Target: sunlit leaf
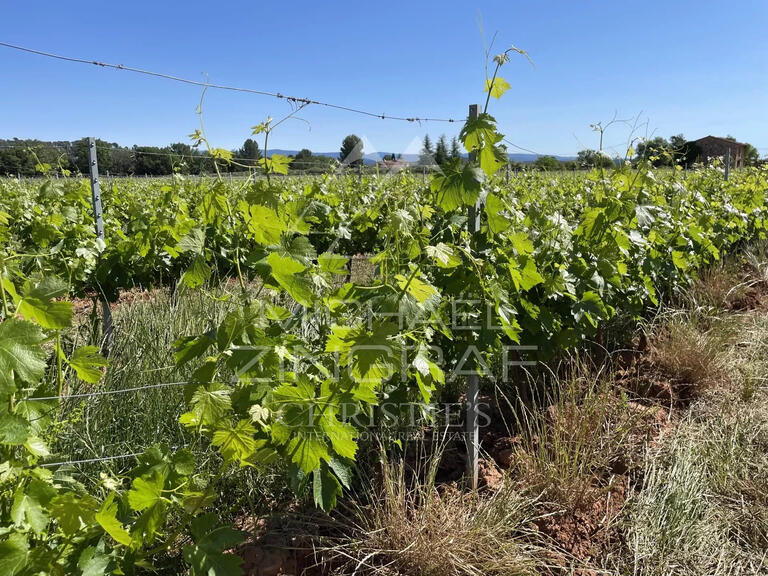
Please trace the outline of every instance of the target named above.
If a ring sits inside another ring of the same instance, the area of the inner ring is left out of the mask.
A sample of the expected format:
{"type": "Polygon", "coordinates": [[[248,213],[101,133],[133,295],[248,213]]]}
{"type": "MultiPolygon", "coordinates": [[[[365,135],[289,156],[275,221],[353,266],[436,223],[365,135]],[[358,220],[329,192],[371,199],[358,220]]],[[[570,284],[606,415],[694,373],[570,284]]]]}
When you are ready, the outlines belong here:
{"type": "Polygon", "coordinates": [[[79,379],[92,384],[98,383],[102,376],[102,368],[108,366],[108,362],[100,353],[98,348],[94,346],[83,346],[76,349],[68,360],[69,365],[74,369],[79,379]]]}
{"type": "Polygon", "coordinates": [[[505,92],[511,88],[510,84],[506,80],[498,76],[494,79],[488,78],[486,80],[485,87],[485,91],[490,93],[493,98],[499,99],[505,92]]]}

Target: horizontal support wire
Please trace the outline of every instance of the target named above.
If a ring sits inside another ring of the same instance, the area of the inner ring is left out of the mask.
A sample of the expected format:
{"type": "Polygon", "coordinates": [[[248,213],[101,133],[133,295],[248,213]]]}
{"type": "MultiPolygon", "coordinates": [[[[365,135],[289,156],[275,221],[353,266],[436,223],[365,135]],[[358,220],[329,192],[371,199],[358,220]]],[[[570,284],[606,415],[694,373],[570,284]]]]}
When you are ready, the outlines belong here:
{"type": "Polygon", "coordinates": [[[298,105],[315,105],[386,120],[394,120],[412,122],[456,122],[451,118],[443,118],[394,116],[383,113],[377,113],[349,106],[340,105],[308,98],[290,96],[277,92],[197,81],[152,71],[117,64],[113,64],[95,60],[70,57],[25,47],[4,42],[0,42],[0,46],[49,58],[76,63],[89,64],[104,68],[108,68],[127,71],[139,74],[171,80],[177,82],[201,87],[254,94],[285,100],[298,105]]]}
{"type": "Polygon", "coordinates": [[[112,395],[130,392],[169,387],[182,386],[192,382],[187,381],[161,383],[143,386],[111,390],[107,390],[85,393],[57,396],[35,397],[28,397],[22,401],[44,401],[63,400],[81,398],[103,396],[112,395]]]}
{"type": "Polygon", "coordinates": [[[122,459],[141,456],[144,452],[139,452],[137,453],[133,453],[109,456],[99,457],[87,459],[46,463],[36,464],[40,467],[54,467],[68,465],[75,465],[93,463],[122,459]]]}
{"type": "MultiPolygon", "coordinates": [[[[213,156],[209,155],[205,155],[202,153],[194,155],[170,152],[163,152],[145,151],[126,148],[116,148],[100,146],[95,147],[99,150],[111,152],[116,151],[126,151],[132,154],[178,158],[187,158],[205,160],[217,159],[213,156]]],[[[233,158],[234,160],[238,160],[237,158],[233,158]]]]}
{"type": "Polygon", "coordinates": [[[524,147],[518,145],[512,142],[506,138],[503,138],[503,141],[508,144],[517,149],[536,155],[541,156],[539,153],[524,147]]]}
{"type": "MultiPolygon", "coordinates": [[[[138,457],[146,453],[146,448],[143,452],[126,453],[117,455],[96,457],[83,459],[45,463],[37,464],[41,467],[52,467],[70,465],[76,465],[93,463],[138,457]]],[[[173,452],[177,451],[181,446],[171,446],[170,449],[173,452]]]]}

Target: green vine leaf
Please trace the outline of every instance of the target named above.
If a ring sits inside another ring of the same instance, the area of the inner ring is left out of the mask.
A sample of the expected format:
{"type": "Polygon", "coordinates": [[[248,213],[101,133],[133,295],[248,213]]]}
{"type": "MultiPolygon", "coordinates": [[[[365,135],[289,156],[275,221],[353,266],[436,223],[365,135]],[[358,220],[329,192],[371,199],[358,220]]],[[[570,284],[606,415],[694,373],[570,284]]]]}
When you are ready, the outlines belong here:
{"type": "Polygon", "coordinates": [[[64,301],[56,301],[52,302],[30,297],[23,297],[17,308],[17,313],[27,319],[34,321],[46,330],[62,330],[71,326],[71,322],[73,311],[72,303],[64,301]]]}
{"type": "Polygon", "coordinates": [[[29,549],[29,545],[24,535],[20,533],[13,533],[4,541],[0,542],[0,574],[11,576],[15,576],[21,573],[27,563],[29,549]]]}
{"type": "Polygon", "coordinates": [[[421,304],[423,304],[432,297],[439,295],[437,289],[433,286],[416,277],[412,277],[410,280],[402,275],[396,275],[395,278],[400,289],[405,291],[412,296],[415,300],[421,304]]]}
{"type": "Polygon", "coordinates": [[[276,212],[267,206],[257,205],[249,205],[243,201],[240,206],[240,210],[246,220],[249,231],[256,242],[264,246],[271,244],[275,244],[280,241],[282,233],[286,231],[287,227],[281,220],[276,212]]]}
{"type": "Polygon", "coordinates": [[[245,466],[249,464],[248,460],[253,454],[256,448],[256,442],[254,438],[256,430],[252,424],[247,420],[241,420],[232,428],[225,428],[216,430],[213,435],[212,444],[218,447],[225,460],[229,462],[239,462],[240,466],[245,466]]]}
{"type": "Polygon", "coordinates": [[[114,502],[115,494],[111,492],[102,505],[100,510],[95,514],[95,518],[99,525],[117,542],[125,546],[130,546],[132,541],[130,534],[125,529],[120,521],[116,518],[118,507],[117,503],[114,502]]]}
{"type": "Polygon", "coordinates": [[[213,427],[224,418],[231,408],[230,390],[225,384],[215,382],[206,385],[197,387],[192,395],[190,402],[192,410],[181,415],[180,423],[186,426],[194,428],[204,428],[213,427]]]}
{"type": "Polygon", "coordinates": [[[103,546],[88,546],[82,552],[78,560],[78,567],[82,572],[82,576],[103,576],[108,573],[107,571],[112,559],[109,555],[105,554],[103,550],[103,546]]]}
{"type": "Polygon", "coordinates": [[[212,271],[210,267],[203,256],[198,254],[193,259],[190,265],[181,277],[183,284],[192,289],[200,287],[207,282],[211,275],[212,271]]]}
{"type": "Polygon", "coordinates": [[[51,501],[50,512],[53,518],[57,520],[64,534],[71,536],[75,534],[83,528],[91,526],[95,521],[95,514],[98,510],[98,504],[92,496],[86,495],[78,496],[72,492],[66,492],[57,496],[51,501]]]}
{"type": "Polygon", "coordinates": [[[349,258],[337,254],[327,253],[319,254],[318,261],[318,265],[321,271],[329,274],[340,275],[346,275],[348,271],[347,271],[346,266],[349,260],[349,258]]]}
{"type": "Polygon", "coordinates": [[[543,283],[544,279],[539,273],[533,260],[527,257],[522,257],[520,262],[523,262],[522,268],[519,262],[511,260],[508,266],[511,278],[517,290],[527,291],[539,284],[543,283]]]}
{"type": "Polygon", "coordinates": [[[357,384],[366,383],[376,386],[394,374],[399,348],[396,342],[389,338],[398,332],[396,323],[377,322],[371,331],[366,330],[364,326],[346,327],[336,325],[331,327],[331,334],[326,343],[326,352],[340,352],[339,362],[342,367],[352,366],[351,375],[357,384]]]}
{"type": "Polygon", "coordinates": [[[452,247],[441,242],[436,245],[426,247],[425,251],[428,256],[433,259],[434,263],[441,268],[455,268],[461,264],[461,258],[452,247]]]}
{"type": "Polygon", "coordinates": [[[36,384],[44,376],[46,365],[46,354],[41,345],[45,338],[39,326],[32,323],[14,318],[8,318],[0,324],[0,395],[7,395],[16,391],[15,379],[30,384],[36,384]]]}
{"type": "Polygon", "coordinates": [[[342,488],[339,481],[330,470],[329,466],[323,463],[319,470],[313,471],[313,491],[314,501],[316,505],[326,511],[330,511],[336,506],[337,498],[342,492],[342,488]]]}
{"type": "Polygon", "coordinates": [[[24,418],[17,415],[6,412],[0,411],[0,444],[13,445],[21,445],[28,441],[32,433],[32,429],[29,421],[24,418]]]}
{"type": "Polygon", "coordinates": [[[47,509],[50,502],[57,494],[56,489],[41,480],[33,478],[27,485],[18,487],[15,492],[11,509],[11,518],[15,525],[20,527],[29,526],[37,535],[42,535],[47,527],[50,517],[47,509]]]}
{"type": "Polygon", "coordinates": [[[159,472],[155,472],[147,477],[138,477],[133,480],[132,487],[128,494],[128,502],[132,509],[136,511],[142,511],[152,507],[161,501],[165,482],[165,478],[159,472]]]}
{"type": "Polygon", "coordinates": [[[213,331],[199,336],[190,336],[181,338],[174,342],[174,356],[176,363],[180,366],[205,354],[209,347],[216,343],[213,331]]]}
{"type": "Polygon", "coordinates": [[[192,228],[179,242],[178,248],[180,252],[185,252],[199,255],[203,254],[205,241],[205,231],[200,228],[192,228]]]}
{"type": "Polygon", "coordinates": [[[108,361],[100,354],[98,348],[94,346],[84,346],[75,350],[68,360],[69,365],[74,369],[79,379],[92,384],[96,384],[100,381],[103,374],[101,370],[109,365],[108,361]]]}
{"type": "Polygon", "coordinates": [[[300,431],[290,439],[286,446],[286,451],[290,458],[301,470],[307,474],[317,469],[323,460],[328,461],[331,457],[326,442],[318,433],[300,431]]]}
{"type": "Polygon", "coordinates": [[[498,99],[507,91],[512,87],[506,80],[502,78],[497,76],[495,79],[487,78],[485,84],[485,91],[490,93],[491,97],[498,99]]]}
{"type": "Polygon", "coordinates": [[[457,160],[448,163],[442,167],[442,173],[433,177],[430,185],[431,189],[438,197],[438,203],[443,210],[450,211],[462,206],[474,205],[480,195],[485,176],[481,169],[469,163],[462,165],[461,161],[457,160]]]}
{"type": "Polygon", "coordinates": [[[232,152],[228,150],[220,148],[215,148],[210,150],[211,156],[216,159],[221,160],[228,164],[230,163],[233,157],[232,152]]]}
{"type": "Polygon", "coordinates": [[[288,169],[292,160],[284,155],[274,154],[269,157],[263,157],[258,160],[258,164],[263,168],[265,172],[270,173],[282,174],[284,175],[288,173],[288,169]]]}
{"type": "Polygon", "coordinates": [[[286,290],[296,302],[306,307],[312,307],[313,294],[309,280],[300,274],[306,269],[302,263],[289,257],[283,256],[276,252],[272,252],[267,258],[267,262],[270,266],[272,276],[282,288],[286,290]]]}
{"type": "Polygon", "coordinates": [[[216,515],[211,513],[199,516],[193,520],[190,528],[194,543],[183,547],[184,560],[190,564],[190,576],[240,576],[243,559],[233,553],[225,553],[224,551],[234,547],[245,539],[244,534],[235,530],[228,526],[220,526],[216,515]]]}

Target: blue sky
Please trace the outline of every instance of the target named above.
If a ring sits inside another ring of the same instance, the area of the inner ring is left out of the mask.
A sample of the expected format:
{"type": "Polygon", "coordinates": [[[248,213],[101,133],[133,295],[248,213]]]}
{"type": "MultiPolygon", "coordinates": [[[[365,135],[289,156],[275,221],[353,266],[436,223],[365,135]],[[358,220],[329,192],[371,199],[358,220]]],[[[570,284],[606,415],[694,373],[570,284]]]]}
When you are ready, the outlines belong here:
{"type": "MultiPolygon", "coordinates": [[[[0,40],[66,55],[123,64],[195,79],[280,92],[398,115],[464,118],[469,104],[483,100],[484,48],[477,21],[481,16],[487,40],[498,31],[494,53],[512,44],[527,50],[536,64],[535,69],[519,56],[502,70],[513,89],[491,107],[503,133],[514,143],[540,153],[569,154],[598,145],[591,123],[640,116],[640,134],[701,136],[730,134],[768,154],[768,1],[742,0],[730,5],[708,0],[670,2],[540,1],[377,3],[291,2],[56,2],[4,1],[0,40]]],[[[89,134],[123,144],[163,145],[185,139],[200,124],[195,112],[201,89],[130,73],[56,61],[0,47],[0,138],[75,139],[89,134]]],[[[424,134],[454,136],[459,124],[414,124],[374,119],[312,106],[300,115],[305,120],[286,123],[271,137],[271,147],[334,151],[348,132],[366,137],[367,151],[411,151],[424,134]]],[[[205,127],[214,145],[234,149],[250,134],[250,127],[268,116],[278,118],[290,110],[284,102],[256,95],[209,91],[204,104],[205,127]]],[[[630,130],[623,123],[608,130],[605,143],[620,150],[630,130]]]]}

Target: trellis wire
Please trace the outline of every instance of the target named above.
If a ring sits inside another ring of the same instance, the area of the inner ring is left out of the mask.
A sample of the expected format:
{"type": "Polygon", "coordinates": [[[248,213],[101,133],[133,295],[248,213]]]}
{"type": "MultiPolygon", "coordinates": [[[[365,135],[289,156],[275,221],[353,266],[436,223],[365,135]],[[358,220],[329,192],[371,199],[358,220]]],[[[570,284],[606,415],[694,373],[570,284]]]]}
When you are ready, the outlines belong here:
{"type": "Polygon", "coordinates": [[[456,121],[452,118],[438,118],[411,116],[395,116],[382,113],[377,113],[354,107],[331,103],[308,98],[285,95],[279,92],[217,84],[188,79],[166,74],[118,64],[113,64],[96,60],[71,57],[30,48],[0,41],[0,46],[42,56],[53,59],[77,63],[90,64],[100,67],[127,71],[149,76],[171,80],[177,82],[206,88],[248,93],[282,99],[295,104],[304,105],[311,104],[386,120],[394,120],[412,122],[445,122],[452,123],[456,121]]]}
{"type": "Polygon", "coordinates": [[[94,458],[77,460],[46,463],[41,463],[36,466],[43,467],[54,467],[68,465],[74,465],[94,463],[141,456],[145,452],[139,452],[135,453],[131,453],[118,455],[99,457],[94,458]]]}
{"type": "Polygon", "coordinates": [[[186,385],[193,382],[188,381],[173,382],[163,383],[112,390],[105,390],[86,393],[82,393],[67,395],[39,397],[28,397],[24,401],[51,401],[103,396],[153,389],[186,385]]]}

